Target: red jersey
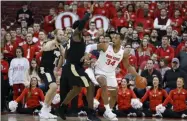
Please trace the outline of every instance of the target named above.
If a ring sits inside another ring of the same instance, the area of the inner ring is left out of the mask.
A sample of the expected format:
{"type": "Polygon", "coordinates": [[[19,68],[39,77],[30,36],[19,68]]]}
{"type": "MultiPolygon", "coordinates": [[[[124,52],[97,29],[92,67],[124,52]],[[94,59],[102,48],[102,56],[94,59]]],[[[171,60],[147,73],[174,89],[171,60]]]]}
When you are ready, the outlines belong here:
{"type": "Polygon", "coordinates": [[[24,51],[24,57],[28,59],[29,61],[30,63],[31,61],[35,56],[36,53],[39,52],[39,48],[36,48],[38,47],[34,44],[26,44],[22,46],[24,51]]]}
{"type": "Polygon", "coordinates": [[[128,25],[128,23],[124,17],[119,17],[121,18],[117,17],[115,17],[111,20],[113,21],[111,22],[114,28],[117,29],[119,27],[127,27],[128,25]]]}
{"type": "Polygon", "coordinates": [[[185,45],[185,42],[187,41],[184,41],[180,42],[180,43],[177,47],[175,53],[176,56],[178,56],[178,55],[182,49],[185,45]]]}
{"type": "Polygon", "coordinates": [[[185,89],[181,89],[179,93],[179,90],[177,89],[173,89],[175,90],[171,90],[171,93],[170,91],[169,95],[165,100],[163,104],[163,106],[165,106],[170,102],[173,106],[173,110],[176,112],[180,112],[186,110],[187,108],[186,102],[187,98],[187,91],[185,89]]]}
{"type": "Polygon", "coordinates": [[[7,50],[8,52],[9,53],[4,53],[4,56],[9,58],[13,58],[14,56],[14,52],[15,54],[14,50],[13,45],[12,43],[6,43],[3,49],[3,50],[7,50]]]}
{"type": "Polygon", "coordinates": [[[42,52],[41,51],[37,53],[35,58],[36,58],[37,63],[39,66],[42,58],[42,52]]]}
{"type": "Polygon", "coordinates": [[[120,89],[119,87],[118,94],[118,101],[117,99],[118,105],[118,109],[121,110],[126,110],[132,107],[131,104],[131,99],[133,98],[137,98],[134,92],[135,91],[130,90],[132,89],[126,89],[124,92],[121,87],[120,89]]]}
{"type": "Polygon", "coordinates": [[[29,93],[29,88],[25,88],[19,97],[14,101],[19,102],[22,100],[24,99],[22,98],[26,98],[26,104],[28,108],[32,108],[36,107],[40,105],[40,104],[39,100],[40,101],[44,102],[44,96],[43,91],[39,88],[37,88],[31,89],[31,95],[32,96],[28,97],[29,93]]]}
{"type": "Polygon", "coordinates": [[[174,50],[171,46],[167,46],[165,50],[163,47],[161,47],[156,50],[156,54],[158,55],[158,60],[162,59],[160,58],[166,58],[164,57],[169,56],[169,58],[167,58],[168,63],[172,62],[170,61],[174,58],[175,52],[174,54],[174,50]]]}
{"type": "Polygon", "coordinates": [[[178,34],[181,35],[181,25],[183,24],[183,20],[182,17],[177,17],[179,18],[171,18],[171,22],[173,22],[177,24],[176,26],[172,26],[172,29],[178,31],[178,34]]]}
{"type": "Polygon", "coordinates": [[[34,32],[33,37],[34,37],[38,38],[39,34],[39,32],[34,32]]]}
{"type": "Polygon", "coordinates": [[[156,106],[162,103],[163,99],[163,97],[167,98],[168,94],[167,93],[164,89],[159,90],[157,89],[156,91],[154,89],[146,91],[145,95],[141,98],[141,101],[142,103],[148,99],[149,99],[149,106],[152,111],[156,111],[156,106]]]}
{"type": "Polygon", "coordinates": [[[52,23],[48,23],[53,19],[53,16],[51,15],[47,15],[49,16],[45,16],[44,21],[44,29],[46,33],[48,33],[54,30],[55,29],[54,20],[52,23]]]}
{"type": "Polygon", "coordinates": [[[108,18],[109,18],[109,14],[108,9],[107,9],[104,7],[98,7],[94,9],[93,15],[102,15],[107,17],[108,18]]]}
{"type": "Polygon", "coordinates": [[[8,80],[8,75],[9,65],[7,61],[2,59],[1,60],[1,72],[4,80],[8,80]]]}

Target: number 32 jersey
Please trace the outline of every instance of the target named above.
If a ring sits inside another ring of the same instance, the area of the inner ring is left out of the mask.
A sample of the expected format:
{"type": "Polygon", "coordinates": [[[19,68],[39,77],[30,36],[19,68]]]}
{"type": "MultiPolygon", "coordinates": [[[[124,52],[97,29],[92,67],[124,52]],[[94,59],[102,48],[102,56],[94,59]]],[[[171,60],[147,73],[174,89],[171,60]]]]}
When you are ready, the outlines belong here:
{"type": "Polygon", "coordinates": [[[116,54],[113,50],[113,46],[111,45],[110,44],[105,52],[101,51],[98,59],[96,63],[96,65],[95,70],[98,71],[96,70],[101,71],[107,73],[115,73],[115,71],[118,65],[121,61],[123,59],[124,49],[121,45],[121,47],[117,53],[116,54]]]}

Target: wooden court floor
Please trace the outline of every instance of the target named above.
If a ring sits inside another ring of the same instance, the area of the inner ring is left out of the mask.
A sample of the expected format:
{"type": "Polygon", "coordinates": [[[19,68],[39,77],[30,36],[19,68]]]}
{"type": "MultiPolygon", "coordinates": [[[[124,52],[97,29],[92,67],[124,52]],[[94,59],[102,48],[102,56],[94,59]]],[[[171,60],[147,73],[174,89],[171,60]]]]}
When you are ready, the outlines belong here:
{"type": "MultiPolygon", "coordinates": [[[[1,121],[64,121],[58,117],[58,119],[41,119],[37,116],[30,115],[18,114],[5,114],[1,115],[1,121]]],[[[187,119],[165,119],[159,118],[161,119],[153,118],[119,118],[118,121],[187,121],[187,119]]],[[[65,121],[86,121],[86,117],[80,117],[82,118],[76,117],[67,117],[67,120],[65,121]]],[[[108,121],[102,117],[99,118],[103,121],[108,121]]]]}

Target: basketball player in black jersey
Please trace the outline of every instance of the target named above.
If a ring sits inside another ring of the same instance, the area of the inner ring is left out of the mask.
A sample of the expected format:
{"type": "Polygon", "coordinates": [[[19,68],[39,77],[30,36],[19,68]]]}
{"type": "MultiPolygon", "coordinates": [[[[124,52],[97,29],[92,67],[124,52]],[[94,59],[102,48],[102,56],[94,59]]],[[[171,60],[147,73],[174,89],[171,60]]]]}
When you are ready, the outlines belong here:
{"type": "Polygon", "coordinates": [[[43,118],[47,119],[50,118],[56,118],[58,117],[50,113],[51,107],[51,103],[56,93],[57,88],[56,79],[53,72],[55,67],[57,67],[57,69],[60,69],[64,61],[64,49],[61,44],[65,38],[64,39],[64,34],[63,30],[57,29],[55,32],[56,36],[54,40],[45,42],[42,47],[42,57],[40,67],[40,73],[39,73],[42,80],[44,81],[45,85],[45,86],[48,90],[45,96],[45,98],[43,106],[39,114],[40,117],[43,118]]]}
{"type": "Polygon", "coordinates": [[[83,67],[84,62],[81,62],[81,59],[84,55],[85,50],[86,46],[86,42],[84,42],[82,35],[82,30],[83,30],[86,23],[89,19],[91,12],[93,12],[93,5],[94,7],[93,3],[90,9],[90,14],[89,12],[85,13],[85,15],[83,19],[75,22],[73,25],[73,27],[75,30],[70,39],[70,42],[68,46],[67,45],[66,56],[66,64],[64,65],[62,74],[60,82],[60,86],[61,102],[62,100],[61,105],[58,111],[61,118],[64,120],[66,119],[65,113],[68,105],[72,99],[80,93],[82,87],[87,87],[87,93],[88,109],[87,111],[88,119],[92,121],[100,121],[100,119],[96,117],[96,116],[93,109],[94,87],[90,79],[86,73],[85,74],[85,70],[83,67]]]}

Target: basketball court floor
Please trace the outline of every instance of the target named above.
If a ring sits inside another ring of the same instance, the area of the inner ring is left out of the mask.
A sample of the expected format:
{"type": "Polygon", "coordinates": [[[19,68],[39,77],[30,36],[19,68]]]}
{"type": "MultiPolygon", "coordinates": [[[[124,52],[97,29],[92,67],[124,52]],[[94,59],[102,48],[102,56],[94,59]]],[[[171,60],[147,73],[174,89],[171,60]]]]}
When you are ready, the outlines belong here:
{"type": "MultiPolygon", "coordinates": [[[[30,115],[18,114],[5,114],[1,115],[1,121],[64,121],[58,117],[58,119],[41,119],[37,116],[30,115]]],[[[119,120],[117,121],[187,121],[187,119],[165,119],[159,118],[161,119],[151,118],[119,118],[119,120]]],[[[67,117],[67,120],[65,121],[86,121],[86,117],[79,118],[77,117],[67,117]]],[[[107,120],[101,117],[99,118],[103,121],[107,121],[107,120]]]]}

